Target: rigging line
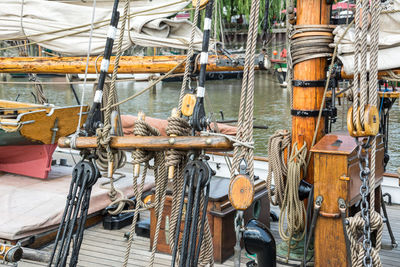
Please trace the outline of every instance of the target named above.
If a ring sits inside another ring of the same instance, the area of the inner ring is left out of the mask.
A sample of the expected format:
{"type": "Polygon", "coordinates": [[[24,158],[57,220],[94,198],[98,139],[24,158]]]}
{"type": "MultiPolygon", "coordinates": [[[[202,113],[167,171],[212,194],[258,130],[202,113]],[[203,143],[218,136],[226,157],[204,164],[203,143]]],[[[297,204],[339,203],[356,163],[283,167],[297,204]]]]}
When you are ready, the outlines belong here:
{"type": "MultiPolygon", "coordinates": [[[[164,75],[159,77],[158,79],[153,82],[147,87],[136,93],[119,102],[112,105],[111,104],[111,108],[113,108],[120,105],[125,103],[133,99],[142,94],[150,89],[155,85],[164,79],[168,77],[179,67],[184,63],[185,63],[185,60],[184,60],[178,64],[164,75]]],[[[104,111],[105,109],[106,108],[102,108],[101,111],[104,111]]]]}
{"type": "Polygon", "coordinates": [[[93,0],[92,12],[91,25],[89,37],[88,51],[87,54],[86,64],[84,76],[83,86],[81,96],[81,103],[78,123],[76,131],[76,136],[80,131],[80,127],[82,120],[83,106],[85,94],[85,90],[89,65],[89,61],[90,57],[92,40],[93,34],[94,24],[95,14],[96,4],[96,0],[93,0]]]}
{"type": "MultiPolygon", "coordinates": [[[[83,81],[77,81],[67,82],[69,81],[61,82],[57,82],[53,81],[49,82],[41,82],[43,81],[39,82],[43,85],[72,85],[76,84],[78,85],[83,84],[83,81]]],[[[33,85],[32,82],[25,82],[7,81],[0,81],[0,84],[7,84],[26,85],[33,85]]],[[[138,81],[137,79],[133,78],[121,78],[123,79],[119,79],[115,82],[123,82],[138,81]]],[[[94,81],[87,81],[86,84],[95,84],[98,82],[94,81]]],[[[111,83],[111,80],[106,80],[105,83],[111,83]]]]}
{"type": "MultiPolygon", "coordinates": [[[[24,34],[24,36],[18,37],[12,38],[14,39],[4,38],[0,38],[0,41],[6,41],[15,39],[28,38],[36,36],[39,36],[47,34],[57,33],[65,31],[73,30],[85,27],[91,26],[93,24],[89,23],[88,24],[84,24],[77,26],[59,29],[60,30],[55,30],[42,33],[38,33],[29,35],[24,34]]],[[[138,14],[139,14],[155,10],[160,9],[167,7],[185,2],[187,1],[183,0],[182,1],[178,1],[174,3],[169,4],[151,8],[149,9],[131,13],[129,14],[129,18],[131,18],[138,14]]],[[[105,23],[103,26],[107,26],[109,24],[110,20],[111,19],[105,19],[100,21],[94,22],[94,24],[105,23]]],[[[143,14],[146,15],[154,15],[152,14],[143,14]]],[[[21,18],[22,16],[22,10],[21,12],[21,18]]],[[[171,11],[169,12],[173,12],[175,11],[171,11]]],[[[164,13],[166,12],[161,12],[164,13]]]]}
{"type": "Polygon", "coordinates": [[[195,8],[194,18],[193,19],[193,23],[191,31],[189,44],[187,56],[185,61],[186,61],[184,74],[181,88],[180,93],[178,108],[179,113],[181,113],[182,104],[185,91],[188,84],[190,71],[190,62],[192,57],[194,53],[194,45],[195,31],[197,27],[196,25],[199,18],[200,8],[200,0],[197,0],[197,4],[195,8]]]}

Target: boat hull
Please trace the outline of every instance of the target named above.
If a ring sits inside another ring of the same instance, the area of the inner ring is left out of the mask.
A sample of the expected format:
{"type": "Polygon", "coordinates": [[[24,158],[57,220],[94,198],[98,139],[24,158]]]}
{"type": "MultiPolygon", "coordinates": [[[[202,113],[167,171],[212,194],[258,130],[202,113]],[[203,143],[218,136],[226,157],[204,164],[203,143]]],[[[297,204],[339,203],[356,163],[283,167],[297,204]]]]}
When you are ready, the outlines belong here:
{"type": "Polygon", "coordinates": [[[46,179],[51,169],[52,156],[58,144],[39,144],[37,145],[7,146],[0,146],[0,171],[23,175],[42,179],[46,179]]]}

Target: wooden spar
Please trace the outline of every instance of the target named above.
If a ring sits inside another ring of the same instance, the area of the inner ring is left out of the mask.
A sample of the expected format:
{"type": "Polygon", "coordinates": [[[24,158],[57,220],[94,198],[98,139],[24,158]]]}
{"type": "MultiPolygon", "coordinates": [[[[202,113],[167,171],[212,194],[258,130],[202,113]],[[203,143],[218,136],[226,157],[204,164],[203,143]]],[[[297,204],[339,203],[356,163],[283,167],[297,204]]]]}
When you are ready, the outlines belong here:
{"type": "MultiPolygon", "coordinates": [[[[301,0],[297,2],[297,25],[328,25],[330,17],[329,6],[325,0],[301,0]]],[[[293,87],[293,109],[306,111],[319,110],[322,100],[324,89],[323,87],[293,87]]],[[[292,116],[292,144],[297,142],[299,149],[306,141],[308,151],[310,149],[317,122],[317,117],[312,117],[292,116]]],[[[294,66],[294,80],[303,80],[307,81],[314,80],[322,80],[326,78],[326,74],[325,70],[326,64],[326,58],[317,58],[300,62],[294,66]]],[[[311,160],[308,169],[306,180],[311,183],[313,183],[313,160],[311,160]]],[[[321,118],[317,136],[317,142],[324,134],[323,130],[324,124],[324,118],[321,118]]]]}
{"type": "MultiPolygon", "coordinates": [[[[229,151],[233,149],[233,143],[224,137],[214,136],[179,136],[175,137],[161,136],[129,136],[119,137],[115,136],[111,138],[110,148],[122,150],[130,150],[139,149],[157,151],[169,149],[186,150],[196,150],[219,151],[229,151]]],[[[76,149],[91,148],[97,148],[97,141],[96,137],[78,137],[76,140],[76,149]]],[[[59,138],[58,145],[62,148],[69,148],[71,145],[71,139],[67,137],[59,138]]]]}
{"type": "MultiPolygon", "coordinates": [[[[38,73],[75,74],[84,73],[86,66],[86,57],[2,57],[0,60],[0,73],[38,73]]],[[[166,73],[180,63],[185,60],[186,55],[178,55],[174,56],[122,56],[120,60],[118,73],[166,73]]],[[[224,56],[220,56],[210,55],[207,67],[207,72],[226,71],[234,71],[243,70],[243,66],[231,64],[222,64],[219,62],[225,62],[229,59],[224,56]]],[[[89,63],[88,73],[96,73],[95,64],[97,64],[97,74],[100,70],[101,58],[91,57],[89,63]]],[[[115,57],[111,57],[110,64],[109,73],[113,73],[115,57]]],[[[175,73],[183,73],[185,68],[185,64],[182,65],[176,69],[175,73]]],[[[196,70],[200,70],[200,63],[196,60],[196,70]]],[[[231,55],[233,59],[238,58],[238,55],[231,55]]],[[[257,63],[255,68],[258,68],[257,63]]]]}
{"type": "MultiPolygon", "coordinates": [[[[344,79],[353,79],[353,74],[346,74],[342,68],[340,75],[341,78],[344,79]]],[[[388,72],[390,71],[379,71],[378,74],[378,78],[380,79],[384,79],[384,77],[390,77],[389,73],[388,72]]],[[[400,69],[395,69],[391,70],[394,74],[399,75],[400,75],[400,69]]]]}

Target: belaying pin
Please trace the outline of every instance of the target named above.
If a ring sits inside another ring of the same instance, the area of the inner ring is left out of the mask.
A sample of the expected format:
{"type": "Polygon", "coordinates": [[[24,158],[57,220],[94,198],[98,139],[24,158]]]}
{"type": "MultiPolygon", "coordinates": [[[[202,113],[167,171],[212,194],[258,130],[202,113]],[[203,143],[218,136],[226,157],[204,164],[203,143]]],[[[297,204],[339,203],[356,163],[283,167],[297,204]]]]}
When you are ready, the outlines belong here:
{"type": "MultiPolygon", "coordinates": [[[[138,177],[140,174],[140,164],[135,164],[134,169],[134,177],[138,177]]],[[[141,111],[138,113],[138,117],[137,120],[140,121],[145,121],[145,113],[141,111]]],[[[139,149],[136,149],[136,151],[139,151],[139,149]]]]}
{"type": "MultiPolygon", "coordinates": [[[[173,179],[175,170],[175,166],[170,165],[168,169],[168,179],[173,179]]],[[[179,113],[177,108],[173,108],[171,112],[171,117],[179,117],[179,113]]],[[[170,138],[169,141],[169,142],[172,146],[175,142],[175,138],[170,138]]],[[[177,136],[174,134],[169,135],[172,137],[177,136]]]]}

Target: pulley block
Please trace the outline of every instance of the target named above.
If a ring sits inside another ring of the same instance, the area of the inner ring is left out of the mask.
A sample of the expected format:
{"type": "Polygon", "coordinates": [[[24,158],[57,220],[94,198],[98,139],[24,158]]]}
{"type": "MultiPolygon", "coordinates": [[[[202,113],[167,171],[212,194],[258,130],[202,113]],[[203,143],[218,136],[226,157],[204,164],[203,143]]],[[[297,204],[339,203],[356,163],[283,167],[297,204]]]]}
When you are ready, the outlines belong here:
{"type": "Polygon", "coordinates": [[[376,106],[375,106],[369,104],[365,106],[364,113],[364,128],[361,123],[361,119],[360,106],[357,110],[356,119],[356,124],[353,123],[353,109],[351,106],[347,114],[347,126],[349,133],[352,137],[361,137],[374,136],[378,134],[379,130],[379,112],[376,106]]]}
{"type": "Polygon", "coordinates": [[[193,112],[196,102],[196,95],[194,94],[186,94],[183,99],[181,111],[183,115],[188,117],[191,116],[192,116],[193,112]]]}
{"type": "MultiPolygon", "coordinates": [[[[200,8],[204,7],[209,1],[210,0],[200,0],[200,8]]],[[[197,5],[198,0],[192,0],[192,6],[194,7],[198,6],[197,5]]]]}
{"type": "Polygon", "coordinates": [[[253,201],[254,195],[254,186],[248,175],[242,174],[237,174],[231,181],[229,187],[229,194],[228,192],[229,199],[233,207],[237,210],[245,210],[250,207],[253,201]]]}

